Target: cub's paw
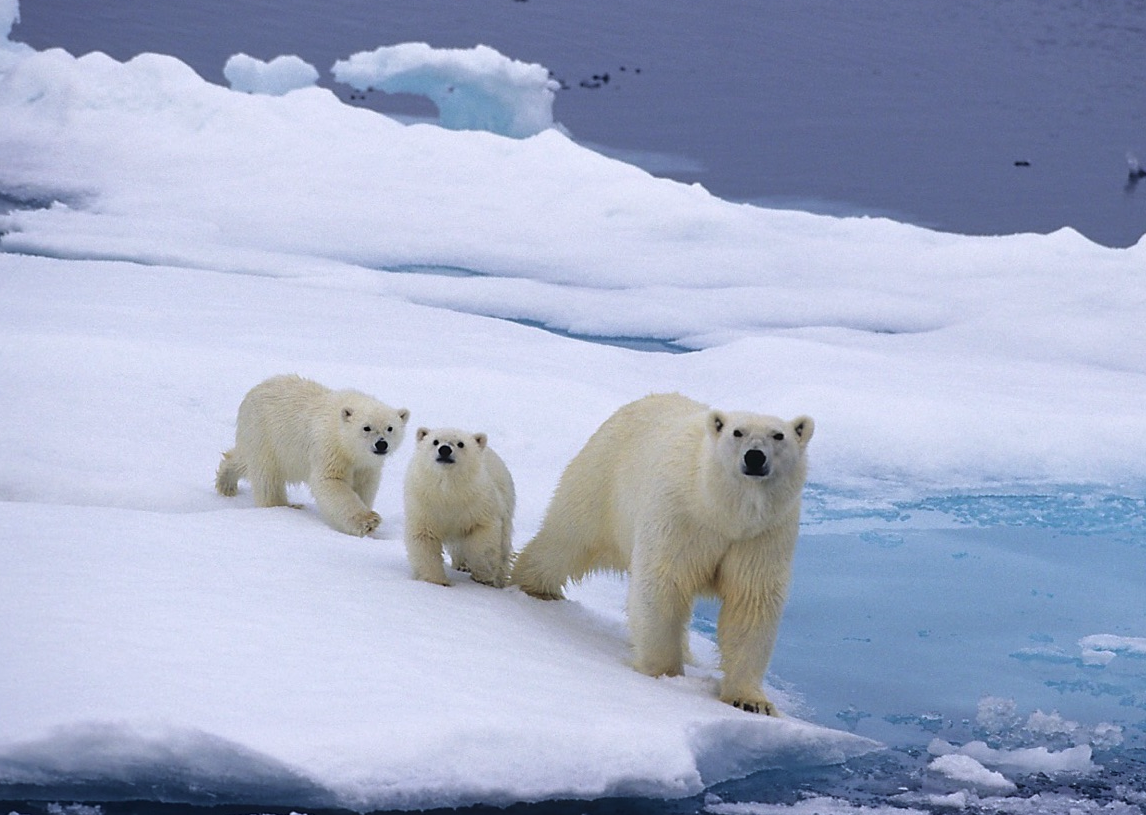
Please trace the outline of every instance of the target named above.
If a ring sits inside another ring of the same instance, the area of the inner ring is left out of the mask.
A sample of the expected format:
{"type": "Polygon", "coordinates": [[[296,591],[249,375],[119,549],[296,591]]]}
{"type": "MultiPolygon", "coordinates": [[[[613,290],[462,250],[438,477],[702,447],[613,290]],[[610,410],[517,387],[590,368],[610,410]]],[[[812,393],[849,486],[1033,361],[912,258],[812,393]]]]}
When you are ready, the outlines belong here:
{"type": "Polygon", "coordinates": [[[781,715],[779,711],[772,702],[762,695],[755,695],[736,698],[722,700],[746,712],[760,714],[775,717],[780,717],[781,715]]]}
{"type": "Polygon", "coordinates": [[[348,530],[352,534],[356,535],[360,537],[365,536],[377,529],[381,523],[382,519],[378,513],[371,511],[355,514],[348,525],[348,530]]]}

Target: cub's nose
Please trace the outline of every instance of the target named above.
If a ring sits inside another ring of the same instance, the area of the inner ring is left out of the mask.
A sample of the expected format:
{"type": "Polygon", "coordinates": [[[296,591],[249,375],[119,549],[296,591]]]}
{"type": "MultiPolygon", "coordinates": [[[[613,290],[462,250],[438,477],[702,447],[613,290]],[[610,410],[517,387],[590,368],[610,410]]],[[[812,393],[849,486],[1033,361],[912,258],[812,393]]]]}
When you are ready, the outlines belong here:
{"type": "Polygon", "coordinates": [[[744,473],[751,475],[766,475],[768,472],[768,461],[767,456],[763,451],[756,449],[751,449],[746,452],[743,457],[744,465],[744,473]]]}
{"type": "Polygon", "coordinates": [[[388,450],[388,444],[387,440],[383,438],[380,438],[374,443],[373,450],[375,454],[384,455],[388,450]]]}
{"type": "Polygon", "coordinates": [[[438,449],[438,457],[439,461],[451,461],[453,449],[450,445],[443,444],[438,449]]]}

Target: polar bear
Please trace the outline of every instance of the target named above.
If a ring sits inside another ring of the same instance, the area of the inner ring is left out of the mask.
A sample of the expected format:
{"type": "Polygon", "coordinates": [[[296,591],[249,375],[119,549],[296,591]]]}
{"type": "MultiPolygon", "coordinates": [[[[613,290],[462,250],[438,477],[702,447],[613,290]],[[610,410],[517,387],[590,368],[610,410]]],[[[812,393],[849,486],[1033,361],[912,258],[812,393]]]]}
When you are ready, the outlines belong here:
{"type": "Polygon", "coordinates": [[[560,599],[566,582],[596,570],[628,571],[630,575],[627,606],[636,669],[652,676],[681,674],[687,657],[688,628],[695,595],[713,595],[721,599],[717,636],[723,674],[719,698],[746,711],[780,715],[760,687],[772,652],[787,590],[798,529],[802,488],[806,477],[806,447],[814,431],[813,419],[803,415],[788,422],[772,416],[718,411],[678,394],[654,394],[623,407],[604,423],[565,469],[538,533],[517,557],[511,581],[536,598],[560,599]]]}
{"type": "Polygon", "coordinates": [[[502,587],[508,579],[512,554],[512,523],[515,506],[515,489],[510,473],[500,457],[489,447],[485,433],[470,434],[453,428],[434,429],[420,428],[416,434],[417,446],[405,478],[406,545],[409,562],[416,579],[449,586],[443,563],[443,543],[449,551],[453,568],[469,572],[476,582],[502,587]]]}
{"type": "Polygon", "coordinates": [[[286,484],[307,483],[325,520],[337,530],[361,537],[377,528],[382,518],[371,509],[378,489],[384,457],[395,450],[402,441],[410,411],[390,407],[365,394],[351,390],[333,391],[318,383],[295,375],[275,376],[252,388],[242,401],[238,412],[235,447],[224,453],[216,474],[216,490],[223,496],[235,496],[240,478],[246,477],[252,485],[256,504],[261,507],[288,506],[286,484]]]}

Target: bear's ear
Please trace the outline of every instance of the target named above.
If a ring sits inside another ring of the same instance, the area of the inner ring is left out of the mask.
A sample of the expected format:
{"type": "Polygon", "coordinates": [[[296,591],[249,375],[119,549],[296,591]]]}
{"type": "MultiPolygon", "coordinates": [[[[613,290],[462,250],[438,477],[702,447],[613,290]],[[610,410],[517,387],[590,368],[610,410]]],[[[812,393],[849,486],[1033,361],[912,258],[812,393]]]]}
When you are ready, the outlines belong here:
{"type": "Polygon", "coordinates": [[[487,434],[483,433],[474,433],[474,439],[480,449],[485,449],[487,442],[487,434]]]}
{"type": "Polygon", "coordinates": [[[815,426],[813,419],[807,415],[802,415],[791,421],[793,429],[796,434],[800,446],[805,447],[813,435],[815,426]]]}
{"type": "Polygon", "coordinates": [[[348,407],[343,407],[341,411],[341,415],[344,422],[349,421],[352,417],[354,412],[352,408],[348,407]]]}
{"type": "Polygon", "coordinates": [[[399,418],[404,425],[408,420],[411,412],[407,409],[403,408],[397,411],[399,418]]]}
{"type": "Polygon", "coordinates": [[[726,423],[726,417],[719,411],[714,411],[709,413],[708,428],[713,435],[719,435],[726,423]]]}
{"type": "Polygon", "coordinates": [[[416,441],[420,442],[430,433],[429,429],[424,427],[420,427],[417,431],[416,437],[416,441]]]}

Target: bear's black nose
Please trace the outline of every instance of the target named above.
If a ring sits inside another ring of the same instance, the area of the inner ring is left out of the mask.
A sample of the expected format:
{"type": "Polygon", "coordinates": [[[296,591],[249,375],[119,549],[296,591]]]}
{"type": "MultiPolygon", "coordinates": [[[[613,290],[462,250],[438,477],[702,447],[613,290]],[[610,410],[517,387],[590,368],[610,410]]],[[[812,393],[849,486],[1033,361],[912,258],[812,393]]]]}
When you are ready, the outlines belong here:
{"type": "Polygon", "coordinates": [[[388,444],[387,440],[383,438],[379,438],[375,443],[373,449],[376,454],[385,454],[388,449],[388,444]]]}
{"type": "Polygon", "coordinates": [[[443,444],[438,449],[438,457],[439,461],[451,461],[453,451],[450,445],[443,444]]]}
{"type": "Polygon", "coordinates": [[[763,475],[767,474],[767,456],[763,451],[756,449],[750,449],[744,455],[744,463],[745,473],[751,475],[763,475]]]}

